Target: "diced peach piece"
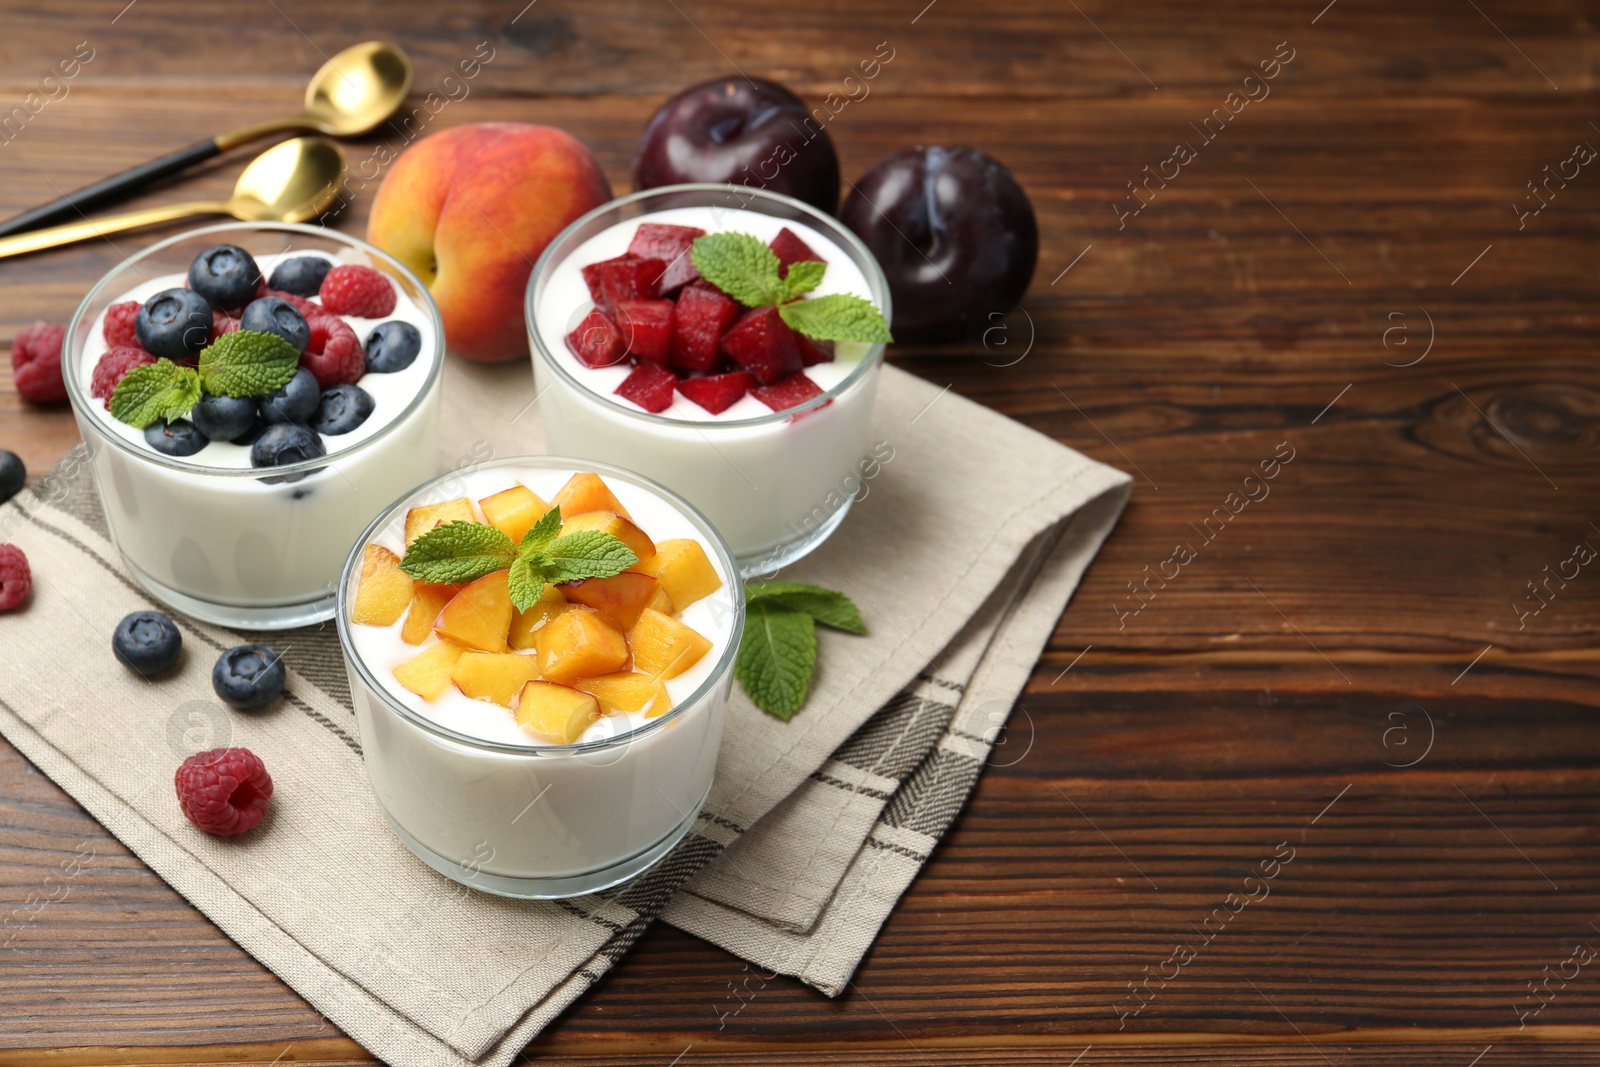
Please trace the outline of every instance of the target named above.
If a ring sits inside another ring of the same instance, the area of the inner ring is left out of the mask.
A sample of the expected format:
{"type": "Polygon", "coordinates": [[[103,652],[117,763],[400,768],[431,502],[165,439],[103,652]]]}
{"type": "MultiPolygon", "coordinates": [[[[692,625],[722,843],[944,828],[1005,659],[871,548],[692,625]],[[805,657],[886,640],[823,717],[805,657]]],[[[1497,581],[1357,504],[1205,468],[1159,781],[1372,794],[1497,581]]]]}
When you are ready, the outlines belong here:
{"type": "Polygon", "coordinates": [[[438,503],[414,507],[408,510],[405,522],[405,540],[407,547],[420,535],[440,525],[454,521],[477,521],[471,501],[464,497],[438,503]]]}
{"type": "Polygon", "coordinates": [[[555,617],[571,607],[561,590],[554,585],[547,583],[539,599],[526,610],[516,611],[510,628],[509,643],[513,649],[523,650],[535,648],[536,633],[555,617]]]}
{"type": "Polygon", "coordinates": [[[611,673],[622,669],[628,661],[628,648],[623,633],[596,611],[576,607],[563,612],[538,631],[535,637],[539,667],[542,675],[553,682],[569,684],[583,678],[611,673]]]}
{"type": "Polygon", "coordinates": [[[655,577],[671,599],[674,612],[681,612],[691,604],[714,592],[722,586],[722,580],[711,563],[699,541],[691,538],[675,538],[659,542],[652,557],[633,566],[628,570],[655,577]]]}
{"type": "Polygon", "coordinates": [[[518,484],[478,501],[479,506],[487,522],[503,532],[515,542],[520,543],[525,534],[551,507],[525,486],[518,484]]]}
{"type": "Polygon", "coordinates": [[[645,607],[651,602],[658,587],[657,581],[648,575],[624,572],[607,578],[591,578],[563,584],[559,586],[568,601],[594,608],[624,632],[632,627],[645,607]]]}
{"type": "Polygon", "coordinates": [[[438,636],[476,650],[486,652],[505,652],[508,648],[508,635],[514,612],[508,586],[508,571],[493,572],[466,585],[447,603],[440,613],[434,629],[438,636]]]}
{"type": "Polygon", "coordinates": [[[410,606],[400,634],[407,644],[420,645],[432,634],[434,626],[442,609],[463,587],[455,584],[438,584],[415,582],[410,606]]]}
{"type": "Polygon", "coordinates": [[[396,679],[403,687],[430,702],[436,700],[449,686],[454,665],[466,650],[450,641],[441,641],[396,667],[393,672],[396,679]]]}
{"type": "Polygon", "coordinates": [[[513,653],[489,653],[468,651],[459,656],[451,672],[451,679],[463,694],[471,698],[490,701],[511,708],[525,684],[538,677],[538,668],[533,655],[513,653]]]}
{"type": "Polygon", "coordinates": [[[593,696],[563,685],[536,680],[525,683],[515,706],[515,720],[526,731],[540,738],[566,744],[574,743],[601,714],[599,704],[593,696]]]}
{"type": "Polygon", "coordinates": [[[690,627],[664,613],[646,608],[628,635],[627,642],[633,657],[635,670],[663,679],[670,679],[678,676],[698,662],[712,647],[711,641],[690,627]]]}
{"type": "Polygon", "coordinates": [[[579,680],[573,687],[596,697],[604,714],[646,712],[647,718],[654,718],[671,709],[672,701],[665,685],[660,679],[642,672],[620,672],[579,680]]]}
{"type": "Polygon", "coordinates": [[[400,569],[401,558],[381,545],[369,544],[364,548],[360,575],[352,609],[352,622],[360,624],[378,626],[389,626],[399,619],[411,601],[414,580],[400,569]]]}
{"type": "Polygon", "coordinates": [[[674,610],[671,599],[658,581],[655,592],[647,607],[665,614],[672,614],[674,610]]]}
{"type": "Polygon", "coordinates": [[[596,473],[578,473],[573,475],[552,500],[553,504],[560,507],[564,523],[570,517],[593,511],[609,511],[631,521],[631,517],[606,484],[596,473]]]}
{"type": "Polygon", "coordinates": [[[563,522],[562,535],[585,530],[596,530],[616,537],[629,547],[640,561],[647,560],[655,554],[656,548],[652,540],[637,526],[627,519],[611,511],[592,511],[574,515],[563,522]]]}

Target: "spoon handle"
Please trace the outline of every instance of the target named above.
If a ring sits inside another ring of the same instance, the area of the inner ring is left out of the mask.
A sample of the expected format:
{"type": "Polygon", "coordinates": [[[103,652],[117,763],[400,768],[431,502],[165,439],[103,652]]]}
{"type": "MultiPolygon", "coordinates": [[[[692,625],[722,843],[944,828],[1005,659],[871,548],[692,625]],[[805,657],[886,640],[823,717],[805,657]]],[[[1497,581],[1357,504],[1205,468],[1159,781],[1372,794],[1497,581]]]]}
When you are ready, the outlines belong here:
{"type": "Polygon", "coordinates": [[[225,202],[200,201],[160,206],[106,217],[85,220],[0,238],[0,259],[55,247],[112,233],[199,214],[232,214],[231,204],[225,202]]]}
{"type": "Polygon", "coordinates": [[[178,151],[135,167],[78,190],[59,199],[30,209],[0,224],[0,236],[25,232],[42,226],[80,218],[91,209],[124,197],[146,185],[218,155],[222,150],[217,138],[196,143],[178,151]]]}

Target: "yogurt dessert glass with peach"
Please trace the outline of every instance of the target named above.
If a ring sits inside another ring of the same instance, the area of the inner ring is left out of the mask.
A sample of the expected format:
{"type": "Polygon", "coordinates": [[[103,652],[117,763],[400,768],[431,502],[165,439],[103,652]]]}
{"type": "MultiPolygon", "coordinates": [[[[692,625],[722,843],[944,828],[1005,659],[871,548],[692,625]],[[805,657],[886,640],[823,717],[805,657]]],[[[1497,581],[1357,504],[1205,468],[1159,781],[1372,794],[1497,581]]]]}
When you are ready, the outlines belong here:
{"type": "Polygon", "coordinates": [[[499,895],[546,898],[593,892],[632,877],[658,861],[691,828],[711,785],[744,614],[742,579],[726,545],[704,517],[675,494],[635,474],[581,460],[539,457],[499,460],[444,475],[421,486],[378,517],[354,545],[341,582],[338,620],[369,781],[390,825],[414,855],[450,878],[499,895]]]}
{"type": "Polygon", "coordinates": [[[849,509],[865,455],[891,309],[887,283],[871,254],[853,233],[799,200],[745,187],[703,184],[656,188],[613,201],[577,220],[547,247],[530,280],[526,308],[536,382],[549,449],[638,471],[680,493],[706,515],[726,539],[746,576],[770,572],[810,552],[836,529],[849,509]],[[697,238],[745,241],[729,247],[730,256],[749,256],[757,271],[776,269],[767,286],[718,288],[697,269],[697,238]],[[806,327],[784,300],[811,312],[846,300],[881,329],[877,340],[828,340],[838,329],[806,327]]]}
{"type": "Polygon", "coordinates": [[[436,464],[444,340],[437,310],[425,287],[399,263],[361,240],[313,226],[251,223],[214,226],[178,235],[130,257],[93,286],[70,322],[63,348],[63,377],[84,440],[112,540],[132,574],[157,599],[196,618],[231,626],[273,630],[331,618],[347,550],[369,519],[436,464]]]}

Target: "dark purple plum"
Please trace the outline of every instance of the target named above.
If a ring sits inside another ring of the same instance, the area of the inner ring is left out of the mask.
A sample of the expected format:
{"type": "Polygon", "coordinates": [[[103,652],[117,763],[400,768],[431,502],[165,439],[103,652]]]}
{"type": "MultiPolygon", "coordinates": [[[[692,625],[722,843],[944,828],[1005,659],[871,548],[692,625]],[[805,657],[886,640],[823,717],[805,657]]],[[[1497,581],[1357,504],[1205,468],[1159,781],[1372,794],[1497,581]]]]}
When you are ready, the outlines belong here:
{"type": "Polygon", "coordinates": [[[634,166],[635,190],[689,182],[723,182],[746,185],[788,195],[831,213],[838,203],[841,171],[830,137],[797,96],[779,84],[765,80],[730,77],[709,81],[686,89],[664,103],[653,115],[642,134],[634,166]]]}
{"type": "Polygon", "coordinates": [[[1037,224],[1030,200],[1007,168],[993,157],[974,149],[931,146],[905,149],[888,157],[865,174],[840,211],[839,220],[858,235],[874,254],[887,276],[893,300],[892,331],[897,341],[950,341],[966,338],[968,319],[978,308],[1014,305],[1026,291],[1036,264],[1038,248],[1037,224]]]}

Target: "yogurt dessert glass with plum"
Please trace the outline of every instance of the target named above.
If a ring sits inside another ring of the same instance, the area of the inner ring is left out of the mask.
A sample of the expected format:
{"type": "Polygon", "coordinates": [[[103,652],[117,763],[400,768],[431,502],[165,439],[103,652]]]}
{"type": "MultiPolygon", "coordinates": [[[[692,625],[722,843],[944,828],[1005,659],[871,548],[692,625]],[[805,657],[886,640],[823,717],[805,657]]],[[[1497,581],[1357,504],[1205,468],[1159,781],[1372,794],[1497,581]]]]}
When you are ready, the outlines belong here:
{"type": "Polygon", "coordinates": [[[68,326],[62,375],[85,443],[111,537],[129,570],[158,600],[197,618],[230,626],[275,629],[321,621],[333,615],[341,565],[364,524],[436,463],[443,333],[427,289],[398,262],[365,243],[327,229],[287,224],[226,224],[183,233],[140,252],[103,277],[87,295],[68,326]]]}
{"type": "Polygon", "coordinates": [[[637,475],[580,460],[542,457],[500,460],[445,475],[424,484],[377,518],[357,542],[342,576],[338,622],[370,783],[391,827],[413,853],[448,877],[486,891],[521,897],[562,897],[597,891],[646,870],[688,832],[711,785],[744,609],[739,571],[715,529],[681,498],[637,475]]]}
{"type": "Polygon", "coordinates": [[[812,551],[844,521],[866,452],[890,309],[888,287],[875,260],[856,236],[814,208],[788,197],[744,187],[703,184],[657,188],[618,199],[577,220],[548,246],[529,281],[527,316],[540,405],[550,450],[636,470],[678,492],[705,514],[725,537],[746,576],[770,572],[812,551]],[[712,284],[696,263],[724,266],[712,284]],[[842,311],[860,330],[841,329],[836,314],[842,311]]]}

